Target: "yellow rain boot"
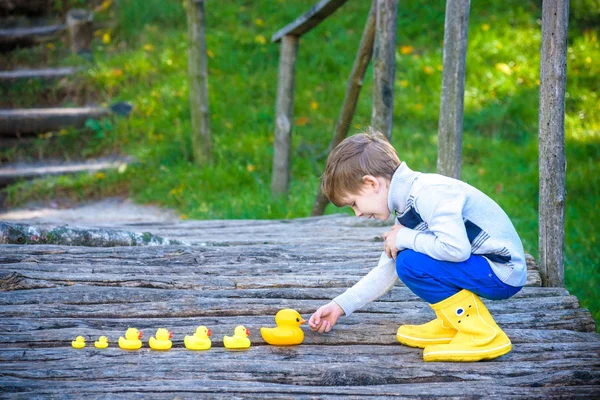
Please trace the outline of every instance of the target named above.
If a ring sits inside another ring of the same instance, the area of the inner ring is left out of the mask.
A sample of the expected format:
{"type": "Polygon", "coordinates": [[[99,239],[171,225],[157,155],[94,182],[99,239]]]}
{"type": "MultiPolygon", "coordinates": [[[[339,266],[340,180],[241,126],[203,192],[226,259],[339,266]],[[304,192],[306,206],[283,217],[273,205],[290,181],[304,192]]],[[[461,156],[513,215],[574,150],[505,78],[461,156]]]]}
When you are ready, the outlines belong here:
{"type": "Polygon", "coordinates": [[[512,348],[511,342],[505,333],[499,328],[486,308],[477,295],[467,290],[462,291],[438,303],[431,306],[443,318],[444,322],[455,328],[458,332],[449,344],[443,344],[427,346],[424,350],[424,361],[477,361],[485,359],[493,359],[508,353],[512,348]]]}
{"type": "Polygon", "coordinates": [[[402,344],[413,347],[425,348],[425,347],[436,344],[449,344],[457,333],[457,330],[452,327],[449,323],[445,322],[441,316],[439,311],[436,311],[437,318],[425,324],[419,325],[403,325],[398,328],[396,338],[402,344]]]}

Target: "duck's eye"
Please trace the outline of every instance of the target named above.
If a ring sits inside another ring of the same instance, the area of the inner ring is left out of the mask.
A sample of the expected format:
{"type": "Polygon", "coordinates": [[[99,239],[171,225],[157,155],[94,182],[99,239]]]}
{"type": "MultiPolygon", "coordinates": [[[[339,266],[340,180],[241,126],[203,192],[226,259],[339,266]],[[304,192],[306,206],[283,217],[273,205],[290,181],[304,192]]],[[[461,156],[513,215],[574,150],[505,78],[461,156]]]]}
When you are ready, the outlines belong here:
{"type": "Polygon", "coordinates": [[[296,321],[299,322],[300,321],[299,318],[296,318],[296,321]]]}

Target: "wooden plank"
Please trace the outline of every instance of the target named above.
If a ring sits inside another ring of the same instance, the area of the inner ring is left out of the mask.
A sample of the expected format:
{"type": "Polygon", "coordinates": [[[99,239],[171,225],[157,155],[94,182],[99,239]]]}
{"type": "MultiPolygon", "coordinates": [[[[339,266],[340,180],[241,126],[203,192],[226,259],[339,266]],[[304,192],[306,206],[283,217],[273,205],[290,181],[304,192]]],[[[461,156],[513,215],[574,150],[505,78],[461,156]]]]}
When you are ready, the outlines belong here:
{"type": "Polygon", "coordinates": [[[280,57],[276,106],[276,115],[271,190],[274,196],[287,196],[289,189],[290,171],[291,139],[293,115],[294,88],[295,82],[295,72],[298,44],[298,36],[287,35],[282,38],[280,57]]]}
{"type": "Polygon", "coordinates": [[[128,159],[98,159],[82,162],[72,162],[56,164],[50,163],[45,163],[25,164],[21,163],[15,164],[6,164],[0,167],[0,186],[4,186],[11,183],[21,180],[34,179],[49,176],[87,172],[94,172],[106,170],[122,168],[133,160],[128,159]]]}
{"type": "Polygon", "coordinates": [[[83,127],[88,118],[99,119],[108,116],[110,112],[106,109],[101,107],[82,107],[80,108],[50,108],[28,109],[0,109],[0,136],[14,136],[20,134],[28,134],[58,130],[68,127],[83,127]]]}
{"type": "MultiPolygon", "coordinates": [[[[89,314],[77,318],[43,317],[44,313],[33,312],[31,317],[3,317],[3,323],[0,329],[0,347],[29,347],[70,346],[71,341],[78,335],[84,336],[88,341],[104,335],[114,342],[129,327],[136,327],[145,333],[145,342],[161,326],[173,332],[174,347],[182,347],[184,336],[192,334],[198,325],[205,325],[213,331],[213,346],[221,348],[223,335],[231,335],[236,325],[243,325],[251,331],[250,340],[256,345],[265,343],[259,333],[259,327],[274,327],[274,315],[278,309],[293,306],[297,303],[281,302],[272,305],[268,316],[253,314],[232,316],[201,315],[197,310],[203,306],[201,296],[195,305],[191,305],[187,313],[180,317],[172,316],[168,306],[142,303],[138,306],[148,311],[147,315],[140,316],[132,311],[136,307],[130,306],[131,316],[117,318],[110,313],[112,307],[107,305],[95,315],[89,314]]],[[[558,343],[600,340],[595,332],[595,326],[589,311],[582,309],[549,311],[546,315],[543,311],[497,314],[494,318],[515,344],[522,343],[558,343]]],[[[433,313],[425,310],[407,311],[397,307],[397,314],[380,314],[372,312],[361,312],[340,320],[331,332],[323,335],[311,332],[306,327],[304,344],[326,345],[357,344],[365,345],[396,344],[395,333],[401,324],[422,324],[434,318],[433,313]]],[[[118,313],[125,314],[126,309],[118,313]]],[[[303,312],[307,310],[296,307],[303,312]]]]}
{"type": "Polygon", "coordinates": [[[271,38],[272,42],[277,42],[286,36],[290,35],[299,37],[319,24],[330,15],[332,14],[348,0],[321,0],[305,13],[289,24],[275,33],[271,38]]]}
{"type": "Polygon", "coordinates": [[[361,382],[353,386],[324,385],[323,379],[314,385],[289,385],[282,379],[277,383],[262,382],[192,379],[161,379],[128,381],[127,387],[115,391],[115,381],[95,380],[93,386],[88,382],[67,380],[55,381],[33,379],[5,378],[3,383],[8,396],[13,395],[17,398],[30,393],[39,394],[46,397],[64,397],[66,393],[76,393],[78,397],[108,397],[117,399],[134,397],[151,398],[174,398],[203,397],[209,396],[216,399],[228,399],[240,397],[262,399],[266,397],[275,399],[292,397],[296,399],[333,398],[331,399],[365,397],[371,399],[402,398],[411,398],[426,399],[434,397],[465,398],[479,398],[483,392],[486,399],[526,398],[531,399],[588,398],[598,398],[598,385],[558,386],[561,378],[568,382],[581,371],[567,371],[562,373],[551,373],[535,376],[530,375],[531,381],[525,386],[512,386],[515,382],[512,378],[497,380],[492,379],[493,383],[483,381],[475,382],[451,381],[440,383],[433,382],[417,383],[404,382],[390,385],[372,385],[368,382],[361,382]],[[543,378],[549,386],[536,386],[535,377],[543,378]]]}
{"type": "Polygon", "coordinates": [[[464,105],[464,93],[466,70],[466,61],[470,0],[446,0],[443,55],[443,69],[439,124],[438,129],[438,148],[437,173],[445,175],[460,180],[462,156],[462,136],[464,105]]]}
{"type": "MultiPolygon", "coordinates": [[[[328,149],[328,153],[332,150],[347,136],[352,120],[354,114],[366,71],[372,55],[374,42],[376,21],[376,0],[373,1],[366,24],[362,34],[357,53],[347,84],[346,91],[343,103],[335,128],[333,137],[328,149]]],[[[314,216],[323,214],[329,201],[321,191],[319,186],[317,190],[317,195],[311,213],[314,216]]]]}
{"type": "Polygon", "coordinates": [[[371,121],[372,127],[386,136],[388,140],[391,140],[392,128],[392,121],[394,102],[395,54],[398,0],[377,0],[377,16],[376,31],[373,54],[373,99],[371,121]]]}
{"type": "Polygon", "coordinates": [[[65,24],[58,24],[56,25],[18,28],[0,29],[0,47],[9,44],[16,44],[33,43],[53,36],[66,30],[67,28],[65,24]]]}
{"type": "Polygon", "coordinates": [[[73,67],[64,67],[60,68],[52,68],[30,69],[23,69],[8,71],[0,71],[0,80],[8,80],[31,79],[55,79],[73,75],[79,71],[79,68],[73,67]]]}
{"type": "Polygon", "coordinates": [[[566,194],[565,182],[566,168],[564,120],[565,114],[566,65],[568,33],[568,19],[569,1],[545,0],[542,6],[542,35],[540,65],[539,139],[539,249],[541,273],[544,286],[564,286],[564,205],[566,194]]]}
{"type": "MultiPolygon", "coordinates": [[[[330,334],[313,333],[304,325],[305,339],[302,346],[278,347],[266,345],[258,333],[261,326],[274,326],[274,315],[280,308],[293,307],[307,317],[314,309],[346,289],[368,272],[381,251],[381,225],[362,224],[349,217],[325,217],[290,221],[198,221],[157,225],[131,224],[160,234],[175,233],[183,238],[198,236],[198,245],[155,248],[108,248],[6,245],[0,247],[0,318],[0,386],[4,397],[187,397],[242,398],[319,397],[480,397],[482,392],[489,398],[596,397],[600,389],[600,339],[591,316],[564,288],[527,287],[507,301],[483,301],[514,344],[512,352],[489,363],[422,363],[422,350],[399,345],[394,337],[399,324],[422,324],[434,316],[429,306],[400,284],[379,300],[340,320],[330,334]],[[202,324],[212,329],[213,348],[207,352],[191,352],[183,348],[183,338],[202,324]],[[230,351],[223,348],[222,337],[231,334],[238,323],[250,328],[253,346],[248,351],[230,351]],[[144,331],[144,349],[129,353],[116,348],[116,340],[131,325],[144,331]],[[173,331],[173,350],[155,353],[146,344],[159,326],[173,331]],[[109,336],[110,348],[101,351],[90,346],[101,335],[109,336]],[[79,351],[69,345],[76,335],[84,335],[89,346],[79,351]],[[251,236],[251,240],[240,240],[239,236],[251,236]]],[[[530,276],[538,275],[533,259],[529,266],[530,276]]]]}
{"type": "MultiPolygon", "coordinates": [[[[49,302],[31,297],[31,304],[17,304],[0,305],[0,317],[22,317],[35,316],[39,318],[89,318],[113,318],[174,317],[211,317],[228,316],[275,315],[280,308],[292,308],[303,314],[310,314],[323,304],[323,300],[246,298],[230,298],[225,301],[223,298],[211,298],[203,294],[183,296],[176,295],[169,299],[140,301],[147,307],[139,307],[140,302],[125,302],[108,296],[104,302],[89,303],[89,300],[65,296],[62,301],[49,302]]],[[[542,311],[548,313],[556,311],[556,316],[562,315],[573,316],[581,314],[577,298],[573,296],[564,296],[559,298],[555,297],[511,300],[507,301],[484,301],[490,311],[495,316],[520,313],[533,315],[542,311]]],[[[388,301],[370,303],[359,311],[366,313],[388,314],[395,315],[399,310],[403,310],[402,319],[412,319],[433,317],[428,304],[422,301],[409,303],[388,301]]],[[[548,327],[557,322],[547,322],[548,327]]]]}

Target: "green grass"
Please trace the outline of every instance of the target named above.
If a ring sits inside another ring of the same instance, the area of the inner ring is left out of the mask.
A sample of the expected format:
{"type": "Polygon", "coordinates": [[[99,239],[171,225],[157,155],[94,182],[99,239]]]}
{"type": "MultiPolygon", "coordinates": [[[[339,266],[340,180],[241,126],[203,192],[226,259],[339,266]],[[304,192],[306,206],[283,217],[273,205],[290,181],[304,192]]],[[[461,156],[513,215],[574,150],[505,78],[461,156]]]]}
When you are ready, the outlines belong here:
{"type": "MultiPolygon", "coordinates": [[[[270,191],[275,104],[279,46],[270,42],[270,35],[308,9],[305,0],[206,2],[211,127],[215,162],[212,167],[196,168],[191,157],[187,73],[187,47],[185,11],[179,1],[133,0],[116,2],[106,13],[112,13],[119,26],[98,33],[94,51],[95,60],[75,87],[90,93],[103,105],[126,99],[136,106],[129,120],[117,119],[103,130],[71,130],[39,137],[31,148],[2,153],[5,160],[41,155],[86,156],[119,152],[135,156],[140,163],[121,172],[56,179],[9,187],[7,200],[14,205],[33,199],[63,196],[78,199],[128,192],[136,201],[169,206],[188,218],[295,218],[309,215],[326,154],[370,3],[353,0],[299,41],[294,112],[292,179],[289,200],[271,199],[270,191]],[[100,40],[108,34],[110,43],[100,40]]],[[[479,1],[471,3],[465,101],[462,178],[496,199],[512,218],[527,251],[537,258],[538,227],[537,218],[538,190],[537,133],[541,2],[512,0],[507,2],[479,1]]],[[[597,199],[600,195],[600,102],[598,98],[600,49],[597,26],[584,20],[570,19],[566,110],[567,194],[565,213],[565,285],[600,322],[600,260],[597,252],[599,236],[595,221],[600,219],[597,199]]],[[[441,72],[444,11],[443,2],[411,1],[401,3],[398,16],[397,59],[393,143],[400,155],[415,170],[435,172],[441,72]]],[[[372,75],[369,69],[351,129],[353,133],[370,124],[372,75]]],[[[20,52],[11,61],[46,58],[48,64],[67,65],[60,55],[66,48],[60,46],[20,52]]],[[[21,88],[22,102],[28,104],[48,90],[31,86],[21,88]]],[[[326,212],[340,212],[330,206],[326,212]]]]}

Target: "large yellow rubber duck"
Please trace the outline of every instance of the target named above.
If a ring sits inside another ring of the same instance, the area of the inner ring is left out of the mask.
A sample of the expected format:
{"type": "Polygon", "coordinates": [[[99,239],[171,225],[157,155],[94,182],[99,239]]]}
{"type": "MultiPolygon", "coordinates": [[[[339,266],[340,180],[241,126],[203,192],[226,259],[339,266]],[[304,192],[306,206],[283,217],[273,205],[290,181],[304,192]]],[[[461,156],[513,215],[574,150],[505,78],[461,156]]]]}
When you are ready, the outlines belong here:
{"type": "Polygon", "coordinates": [[[85,338],[82,336],[77,336],[75,340],[73,341],[72,342],[72,347],[78,349],[84,348],[86,343],[85,342],[85,338]]]}
{"type": "Polygon", "coordinates": [[[100,349],[104,349],[108,347],[108,340],[106,336],[100,336],[98,340],[94,342],[95,347],[100,349]]]}
{"type": "Polygon", "coordinates": [[[225,347],[229,349],[245,349],[250,347],[251,343],[248,337],[250,335],[250,331],[242,325],[239,325],[235,328],[233,336],[224,336],[223,341],[225,347]]]}
{"type": "Polygon", "coordinates": [[[169,330],[162,328],[158,328],[155,337],[151,337],[149,340],[149,346],[154,350],[168,350],[172,347],[172,343],[170,339],[172,338],[172,332],[168,331],[169,330]]]}
{"type": "Polygon", "coordinates": [[[276,314],[275,318],[276,328],[269,328],[261,327],[260,331],[263,338],[268,344],[275,345],[297,345],[302,343],[304,338],[304,334],[300,326],[306,322],[300,315],[298,312],[292,309],[282,309],[276,314]]]}
{"type": "Polygon", "coordinates": [[[136,350],[142,348],[142,343],[141,339],[143,335],[143,333],[139,331],[135,328],[128,328],[125,334],[125,338],[119,336],[118,343],[119,347],[123,349],[130,350],[136,350]]]}
{"type": "Polygon", "coordinates": [[[207,329],[206,326],[198,326],[193,336],[187,335],[184,338],[184,343],[186,348],[190,350],[207,350],[211,348],[211,341],[209,337],[212,334],[210,329],[207,329]]]}

